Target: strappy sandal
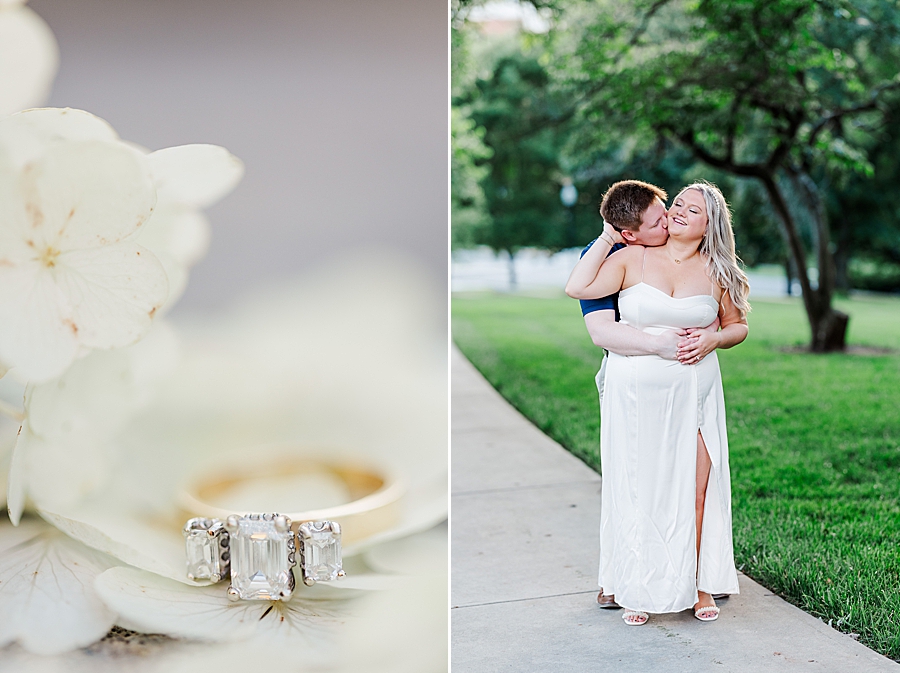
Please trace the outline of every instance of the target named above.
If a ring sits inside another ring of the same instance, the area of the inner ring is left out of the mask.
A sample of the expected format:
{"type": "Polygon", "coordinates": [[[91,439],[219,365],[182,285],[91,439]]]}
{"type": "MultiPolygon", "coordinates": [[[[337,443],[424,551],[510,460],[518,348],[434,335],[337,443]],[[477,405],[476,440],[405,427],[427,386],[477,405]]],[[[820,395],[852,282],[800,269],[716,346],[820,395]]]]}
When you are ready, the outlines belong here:
{"type": "Polygon", "coordinates": [[[701,621],[708,622],[714,621],[718,619],[720,610],[717,606],[702,606],[693,611],[695,618],[701,621]],[[701,616],[702,613],[708,613],[704,616],[701,616]]]}
{"type": "Polygon", "coordinates": [[[626,610],[622,616],[626,624],[631,625],[642,625],[647,623],[649,616],[647,612],[632,610],[626,610]],[[630,618],[636,618],[640,621],[630,621],[630,618]]]}

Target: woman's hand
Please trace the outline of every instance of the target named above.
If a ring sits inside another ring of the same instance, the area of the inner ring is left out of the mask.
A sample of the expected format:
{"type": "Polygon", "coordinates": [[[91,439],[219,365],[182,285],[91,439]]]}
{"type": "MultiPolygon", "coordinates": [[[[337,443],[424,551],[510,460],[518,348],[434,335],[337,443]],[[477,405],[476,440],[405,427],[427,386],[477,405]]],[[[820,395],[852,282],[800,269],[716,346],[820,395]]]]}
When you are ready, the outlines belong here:
{"type": "Polygon", "coordinates": [[[684,331],[688,334],[678,345],[676,356],[679,361],[683,364],[692,365],[699,363],[703,358],[716,349],[719,345],[720,338],[718,332],[712,332],[703,328],[689,328],[684,331]]]}
{"type": "Polygon", "coordinates": [[[603,231],[601,235],[609,236],[610,240],[615,244],[624,243],[624,240],[621,234],[613,225],[608,222],[604,220],[603,225],[603,231]]]}

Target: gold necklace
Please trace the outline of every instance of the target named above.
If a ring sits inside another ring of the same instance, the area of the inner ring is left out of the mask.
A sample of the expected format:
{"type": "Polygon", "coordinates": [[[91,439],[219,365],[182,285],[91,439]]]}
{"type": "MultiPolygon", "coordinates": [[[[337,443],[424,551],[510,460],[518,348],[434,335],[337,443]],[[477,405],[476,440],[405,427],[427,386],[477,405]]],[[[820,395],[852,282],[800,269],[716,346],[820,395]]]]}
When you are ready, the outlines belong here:
{"type": "Polygon", "coordinates": [[[667,249],[666,252],[675,263],[680,265],[681,264],[681,260],[674,257],[667,249]]]}
{"type": "MultiPolygon", "coordinates": [[[[666,248],[666,252],[675,263],[680,265],[682,262],[682,260],[675,258],[666,248]]],[[[689,256],[693,257],[693,254],[689,256]]]]}

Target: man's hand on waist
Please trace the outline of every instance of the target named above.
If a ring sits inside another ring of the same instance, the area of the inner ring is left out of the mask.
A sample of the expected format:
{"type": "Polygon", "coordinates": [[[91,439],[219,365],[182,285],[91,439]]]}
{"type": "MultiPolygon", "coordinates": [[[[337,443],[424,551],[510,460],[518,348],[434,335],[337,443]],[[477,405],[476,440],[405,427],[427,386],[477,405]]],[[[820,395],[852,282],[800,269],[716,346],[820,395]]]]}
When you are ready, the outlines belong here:
{"type": "Polygon", "coordinates": [[[676,360],[679,345],[688,333],[684,330],[668,330],[654,337],[656,342],[656,354],[663,359],[672,360],[676,360]]]}

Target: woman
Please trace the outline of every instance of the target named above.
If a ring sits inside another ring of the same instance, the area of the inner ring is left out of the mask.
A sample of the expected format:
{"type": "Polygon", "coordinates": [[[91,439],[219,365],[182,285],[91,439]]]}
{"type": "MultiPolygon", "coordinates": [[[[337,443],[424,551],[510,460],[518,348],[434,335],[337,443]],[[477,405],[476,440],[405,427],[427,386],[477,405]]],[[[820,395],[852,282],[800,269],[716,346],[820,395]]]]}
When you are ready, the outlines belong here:
{"type": "Polygon", "coordinates": [[[620,356],[610,352],[601,411],[601,459],[603,467],[600,580],[605,592],[616,596],[617,603],[626,608],[625,621],[636,626],[647,622],[649,613],[677,612],[693,606],[695,616],[703,621],[716,620],[719,612],[711,595],[739,593],[732,548],[729,467],[724,402],[716,349],[732,347],[746,339],[749,285],[737,262],[728,206],[720,190],[703,181],[684,188],[675,199],[667,215],[669,240],[657,249],[631,246],[609,257],[596,272],[581,261],[570,278],[566,293],[577,298],[603,297],[620,290],[619,307],[622,321],[651,334],[681,328],[690,334],[680,347],[677,362],[654,356],[620,356]],[[718,316],[722,328],[717,332],[700,329],[713,323],[718,316]]]}

